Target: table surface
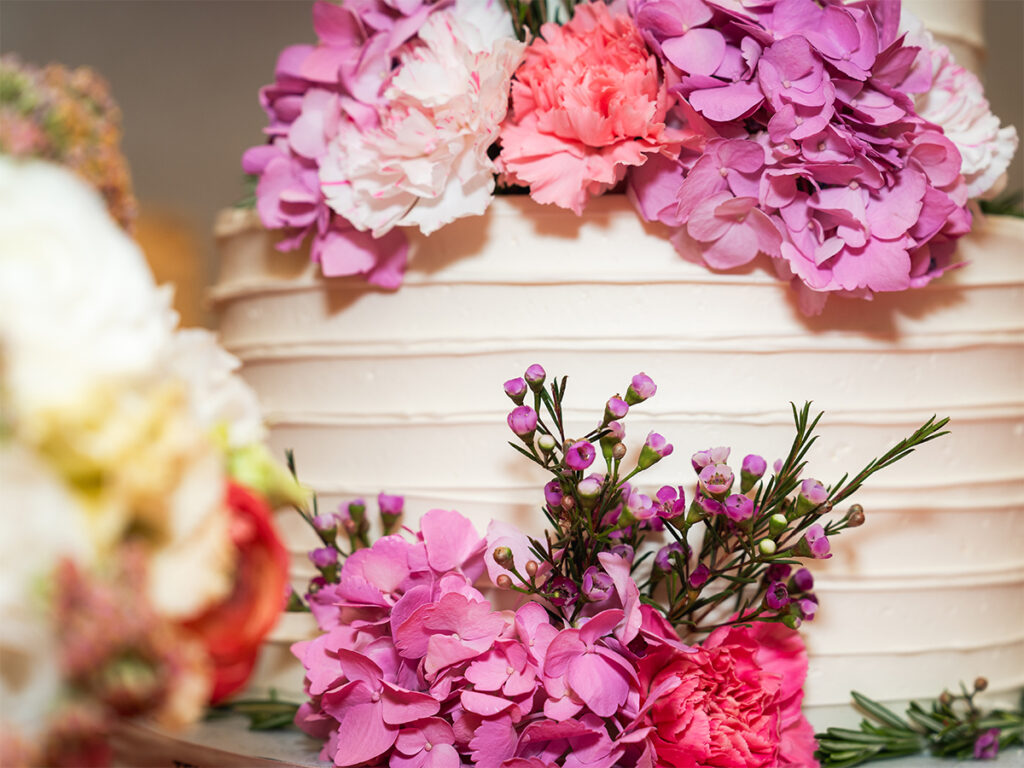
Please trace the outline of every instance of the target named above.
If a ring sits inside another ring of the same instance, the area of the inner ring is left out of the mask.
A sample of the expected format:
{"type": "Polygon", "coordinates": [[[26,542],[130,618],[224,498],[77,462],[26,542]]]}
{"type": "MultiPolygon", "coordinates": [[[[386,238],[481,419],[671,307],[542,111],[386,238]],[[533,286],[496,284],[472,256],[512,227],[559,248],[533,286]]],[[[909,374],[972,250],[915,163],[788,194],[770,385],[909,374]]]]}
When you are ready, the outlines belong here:
{"type": "MultiPolygon", "coordinates": [[[[114,741],[118,764],[135,768],[261,768],[325,768],[333,764],[317,760],[321,745],[295,730],[260,732],[249,731],[243,717],[229,717],[201,723],[181,734],[170,734],[152,726],[134,723],[122,724],[115,734],[114,741]]],[[[971,766],[1024,767],[1024,749],[1016,748],[1002,753],[997,760],[981,762],[948,760],[925,756],[870,763],[885,768],[953,768],[971,766]]]]}

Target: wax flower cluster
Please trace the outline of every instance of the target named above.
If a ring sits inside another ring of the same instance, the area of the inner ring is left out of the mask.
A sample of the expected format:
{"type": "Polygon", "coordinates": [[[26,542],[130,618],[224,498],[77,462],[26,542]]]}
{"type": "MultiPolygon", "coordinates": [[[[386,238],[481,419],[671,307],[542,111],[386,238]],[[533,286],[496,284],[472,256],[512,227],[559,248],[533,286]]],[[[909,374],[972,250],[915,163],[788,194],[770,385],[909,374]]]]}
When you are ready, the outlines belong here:
{"type": "Polygon", "coordinates": [[[422,516],[418,531],[399,529],[404,501],[384,493],[378,498],[384,535],[372,542],[365,501],[356,500],[334,514],[303,513],[322,541],[309,557],[319,571],[306,598],[323,634],[292,648],[305,667],[308,700],[297,712],[296,725],[325,743],[322,756],[338,765],[474,765],[498,768],[683,765],[746,766],[816,766],[814,733],[800,712],[807,659],[797,627],[817,612],[812,576],[800,563],[830,556],[829,537],[864,521],[859,506],[826,523],[825,516],[877,470],[938,435],[945,422],[933,420],[852,478],[829,487],[801,476],[816,420],[809,418],[809,405],[795,412],[797,433],[791,450],[768,478],[766,460],[750,454],[737,475],[728,467],[729,449],[715,448],[693,454],[696,489],[667,485],[649,496],[634,479],[674,450],[663,436],[651,432],[633,457],[623,442],[625,419],[658,390],[651,377],[637,373],[624,392],[610,397],[593,430],[571,438],[562,417],[566,384],[535,365],[503,387],[515,405],[507,417],[515,449],[553,475],[543,489],[543,512],[549,524],[542,540],[529,537],[507,522],[492,520],[483,538],[459,512],[435,509],[422,516]]]}

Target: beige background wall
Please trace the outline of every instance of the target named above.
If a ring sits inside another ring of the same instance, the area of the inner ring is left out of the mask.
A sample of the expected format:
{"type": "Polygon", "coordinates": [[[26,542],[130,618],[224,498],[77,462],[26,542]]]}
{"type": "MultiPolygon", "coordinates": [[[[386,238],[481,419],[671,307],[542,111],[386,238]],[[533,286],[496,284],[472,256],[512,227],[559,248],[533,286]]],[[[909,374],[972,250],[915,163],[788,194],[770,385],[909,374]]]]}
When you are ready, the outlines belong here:
{"type": "MultiPolygon", "coordinates": [[[[213,275],[213,243],[208,234],[216,211],[242,196],[240,157],[245,148],[260,141],[264,117],[257,100],[257,88],[271,80],[277,54],[286,44],[315,41],[306,0],[0,0],[0,52],[17,52],[24,60],[39,64],[56,60],[68,65],[90,65],[107,77],[124,113],[125,151],[131,164],[137,191],[143,203],[178,217],[195,236],[208,279],[213,275]]],[[[983,71],[994,110],[1005,121],[1024,128],[1024,0],[943,0],[946,4],[983,2],[989,51],[983,71]]],[[[1009,184],[1012,189],[1024,187],[1024,160],[1018,152],[1009,184]]]]}

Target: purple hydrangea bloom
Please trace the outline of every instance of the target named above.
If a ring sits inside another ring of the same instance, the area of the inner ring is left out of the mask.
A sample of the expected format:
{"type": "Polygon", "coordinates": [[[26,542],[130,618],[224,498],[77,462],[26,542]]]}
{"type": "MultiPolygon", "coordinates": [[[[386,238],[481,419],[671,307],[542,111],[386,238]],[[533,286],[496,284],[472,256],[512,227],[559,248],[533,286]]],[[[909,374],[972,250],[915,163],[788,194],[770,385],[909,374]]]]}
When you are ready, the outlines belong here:
{"type": "Polygon", "coordinates": [[[630,192],[643,216],[677,228],[672,241],[684,255],[719,269],[748,264],[759,252],[771,258],[780,277],[797,287],[801,308],[810,315],[821,311],[830,293],[869,298],[873,293],[919,287],[951,267],[955,241],[969,230],[970,218],[959,150],[941,131],[915,113],[913,95],[930,89],[933,75],[926,58],[897,34],[898,14],[878,14],[875,3],[820,3],[813,0],[760,0],[739,5],[701,0],[631,0],[630,11],[647,44],[661,60],[676,99],[675,115],[694,134],[678,158],[655,158],[629,175],[630,192]]]}

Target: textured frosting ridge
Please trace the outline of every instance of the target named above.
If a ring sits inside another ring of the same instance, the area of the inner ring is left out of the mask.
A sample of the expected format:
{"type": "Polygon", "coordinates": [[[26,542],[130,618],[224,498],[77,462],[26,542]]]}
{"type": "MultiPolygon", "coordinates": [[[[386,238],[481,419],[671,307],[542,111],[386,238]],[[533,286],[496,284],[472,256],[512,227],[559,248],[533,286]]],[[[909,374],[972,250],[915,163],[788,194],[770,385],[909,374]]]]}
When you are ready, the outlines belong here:
{"type": "MultiPolygon", "coordinates": [[[[786,449],[793,430],[789,402],[811,400],[826,413],[808,472],[827,483],[871,459],[933,414],[950,415],[953,434],[878,476],[858,495],[869,522],[835,541],[836,555],[817,572],[822,609],[805,634],[812,657],[806,703],[813,705],[845,704],[853,687],[887,700],[936,695],[943,687],[984,674],[998,693],[1024,686],[1024,385],[1024,220],[980,219],[959,253],[970,264],[923,289],[863,302],[833,299],[820,318],[802,318],[787,287],[762,267],[721,275],[680,259],[658,226],[642,224],[622,197],[594,199],[583,219],[518,198],[498,198],[484,217],[462,220],[416,243],[405,285],[397,295],[371,288],[360,279],[323,280],[305,254],[279,254],[252,214],[229,210],[217,222],[224,267],[213,297],[220,311],[222,343],[244,361],[243,375],[261,396],[275,452],[294,448],[300,473],[328,507],[357,495],[404,493],[412,515],[437,507],[458,508],[482,529],[495,517],[538,531],[541,476],[506,445],[508,401],[499,385],[535,362],[569,377],[569,422],[586,429],[607,397],[624,389],[631,375],[643,369],[659,383],[658,397],[632,412],[626,426],[635,447],[655,425],[678,449],[648,473],[645,484],[692,483],[689,452],[721,444],[774,459],[786,449]]],[[[281,519],[292,550],[296,583],[311,575],[303,553],[316,542],[295,516],[281,519]]],[[[282,644],[310,629],[291,627],[279,638],[282,644]]]]}

